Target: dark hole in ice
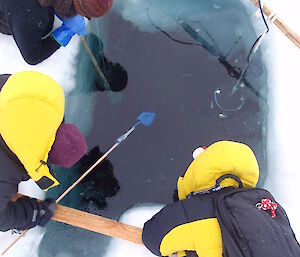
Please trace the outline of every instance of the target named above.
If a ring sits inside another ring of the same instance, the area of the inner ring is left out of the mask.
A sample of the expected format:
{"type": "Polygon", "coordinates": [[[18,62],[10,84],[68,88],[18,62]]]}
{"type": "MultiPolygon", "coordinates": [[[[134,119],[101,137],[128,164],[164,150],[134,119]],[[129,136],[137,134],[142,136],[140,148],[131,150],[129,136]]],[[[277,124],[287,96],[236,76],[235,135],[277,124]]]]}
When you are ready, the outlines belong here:
{"type": "MultiPolygon", "coordinates": [[[[92,33],[90,33],[85,36],[85,39],[96,59],[99,66],[109,84],[110,89],[106,89],[105,84],[96,70],[94,66],[89,63],[89,69],[86,69],[87,75],[92,76],[91,88],[83,87],[81,88],[81,92],[85,92],[90,93],[96,91],[104,91],[106,90],[115,92],[119,92],[125,89],[127,85],[128,81],[128,76],[127,72],[123,66],[119,63],[110,61],[105,55],[103,43],[99,37],[92,33]]],[[[83,52],[82,54],[88,54],[83,52]]],[[[76,92],[78,93],[78,89],[76,92]]]]}

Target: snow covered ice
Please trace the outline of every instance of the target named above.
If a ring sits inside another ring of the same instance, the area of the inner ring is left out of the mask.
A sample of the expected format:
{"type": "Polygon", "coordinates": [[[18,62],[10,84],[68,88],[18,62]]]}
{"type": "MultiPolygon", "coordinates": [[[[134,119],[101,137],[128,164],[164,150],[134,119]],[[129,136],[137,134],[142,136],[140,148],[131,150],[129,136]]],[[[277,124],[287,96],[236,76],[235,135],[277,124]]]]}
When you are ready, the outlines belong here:
{"type": "MultiPolygon", "coordinates": [[[[266,129],[268,161],[268,175],[265,181],[264,187],[271,191],[286,210],[298,240],[300,235],[300,227],[299,216],[300,208],[297,199],[299,192],[297,183],[300,179],[298,168],[298,148],[300,144],[299,132],[300,128],[298,109],[300,79],[298,73],[300,65],[300,53],[298,48],[288,40],[273,24],[271,30],[261,47],[262,56],[267,65],[268,81],[268,120],[266,129]]],[[[177,1],[178,5],[169,9],[170,1],[152,0],[115,0],[114,12],[142,32],[151,33],[157,33],[157,29],[149,22],[148,15],[149,13],[154,22],[159,24],[160,28],[171,33],[178,33],[178,23],[169,16],[190,19],[199,11],[203,9],[203,23],[210,21],[209,13],[205,13],[205,8],[211,8],[206,1],[191,0],[187,1],[177,1]]],[[[76,86],[76,61],[75,57],[78,52],[80,40],[75,36],[67,47],[59,50],[44,62],[36,66],[28,66],[21,56],[12,38],[8,36],[0,34],[0,74],[7,73],[13,73],[24,70],[34,70],[42,72],[54,78],[64,89],[67,94],[76,86]]],[[[300,6],[297,0],[288,0],[282,1],[281,0],[266,1],[280,16],[284,20],[300,35],[300,19],[298,13],[300,6]]],[[[31,257],[38,256],[38,248],[46,229],[34,228],[6,256],[18,256],[31,257]]],[[[106,257],[131,255],[138,256],[152,256],[152,254],[143,247],[116,239],[110,239],[105,250],[106,257]]],[[[162,206],[145,204],[134,207],[121,216],[120,221],[142,228],[143,223],[158,211],[162,206]]],[[[264,29],[260,16],[254,16],[255,9],[250,1],[242,0],[242,2],[247,8],[250,19],[245,19],[241,27],[251,19],[258,36],[264,29]]],[[[222,9],[222,1],[215,0],[213,7],[214,11],[219,10],[219,17],[214,16],[214,21],[209,25],[213,27],[234,14],[230,8],[222,9]]],[[[91,130],[92,122],[88,116],[86,120],[77,121],[72,110],[67,110],[68,119],[76,122],[86,136],[91,130]]],[[[21,192],[43,199],[44,195],[31,181],[22,185],[21,192]]],[[[232,46],[232,42],[221,33],[212,33],[217,43],[223,39],[222,50],[226,51],[232,46]]],[[[7,232],[0,234],[0,249],[4,249],[16,235],[7,232]]],[[[69,100],[78,104],[76,111],[81,109],[80,100],[91,101],[85,93],[79,96],[71,96],[69,100]]],[[[68,251],[61,251],[54,257],[77,257],[68,251]]],[[[229,26],[226,33],[232,33],[236,36],[244,36],[247,31],[237,30],[231,32],[229,26]]],[[[186,155],[192,158],[192,149],[185,149],[186,155]]],[[[102,31],[106,40],[110,40],[108,36],[102,31]]],[[[93,108],[93,102],[86,109],[93,108]]],[[[181,158],[181,156],[173,156],[169,158],[181,158]]],[[[249,46],[254,42],[249,40],[249,46]]],[[[98,256],[105,256],[101,252],[98,256]]],[[[236,2],[231,0],[232,5],[236,2]]],[[[171,182],[164,177],[165,181],[171,182]]],[[[237,12],[236,17],[240,16],[237,12]]]]}
{"type": "MultiPolygon", "coordinates": [[[[289,216],[292,227],[299,241],[300,233],[300,221],[299,216],[300,208],[299,204],[294,204],[297,200],[299,193],[298,183],[300,176],[298,169],[298,147],[300,143],[300,139],[299,135],[300,125],[298,114],[299,106],[298,108],[299,97],[298,93],[300,82],[299,72],[300,58],[300,50],[289,40],[273,25],[270,34],[263,47],[264,56],[268,64],[268,70],[270,73],[268,86],[269,90],[269,110],[267,139],[268,160],[269,169],[274,175],[269,176],[265,186],[270,190],[285,209],[289,216]]],[[[290,26],[300,35],[300,18],[297,12],[300,6],[300,2],[293,0],[281,1],[277,0],[275,1],[266,1],[280,16],[290,26]]]]}
{"type": "MultiPolygon", "coordinates": [[[[144,223],[148,220],[164,206],[150,205],[143,205],[137,205],[133,207],[127,211],[121,216],[120,221],[123,223],[135,226],[142,228],[144,223]]],[[[114,239],[110,242],[106,252],[106,257],[111,257],[124,255],[126,253],[134,253],[135,256],[141,256],[148,257],[155,256],[147,249],[143,246],[138,246],[133,243],[129,243],[123,240],[114,239]]]]}

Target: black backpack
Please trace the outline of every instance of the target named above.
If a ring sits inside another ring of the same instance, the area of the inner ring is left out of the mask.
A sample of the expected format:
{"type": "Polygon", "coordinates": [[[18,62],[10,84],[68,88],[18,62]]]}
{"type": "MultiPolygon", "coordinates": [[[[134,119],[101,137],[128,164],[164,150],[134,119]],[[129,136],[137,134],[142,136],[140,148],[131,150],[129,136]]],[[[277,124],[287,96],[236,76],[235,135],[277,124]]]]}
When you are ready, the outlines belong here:
{"type": "Polygon", "coordinates": [[[240,188],[231,190],[215,198],[214,201],[216,213],[221,229],[223,246],[223,257],[300,257],[300,248],[289,222],[287,215],[283,208],[277,203],[271,193],[263,189],[255,188],[242,188],[242,184],[239,178],[233,175],[224,175],[216,181],[218,186],[223,179],[230,177],[239,182],[240,188]]]}

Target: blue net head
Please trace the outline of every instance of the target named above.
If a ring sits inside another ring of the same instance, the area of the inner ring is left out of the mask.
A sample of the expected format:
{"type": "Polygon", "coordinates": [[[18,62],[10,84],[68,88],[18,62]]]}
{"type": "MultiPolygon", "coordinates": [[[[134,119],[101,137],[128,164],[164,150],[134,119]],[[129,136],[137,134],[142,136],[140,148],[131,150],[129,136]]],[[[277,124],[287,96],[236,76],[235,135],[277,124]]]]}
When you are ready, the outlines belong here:
{"type": "Polygon", "coordinates": [[[153,112],[143,112],[143,113],[139,115],[137,119],[144,125],[146,126],[150,126],[152,123],[155,117],[155,113],[153,112]]]}

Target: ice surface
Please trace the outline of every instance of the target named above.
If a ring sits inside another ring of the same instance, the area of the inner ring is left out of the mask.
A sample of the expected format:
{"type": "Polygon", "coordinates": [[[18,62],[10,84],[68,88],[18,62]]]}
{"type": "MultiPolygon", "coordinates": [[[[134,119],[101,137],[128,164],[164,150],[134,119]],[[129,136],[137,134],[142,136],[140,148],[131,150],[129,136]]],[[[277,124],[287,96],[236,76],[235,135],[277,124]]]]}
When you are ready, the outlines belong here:
{"type": "MultiPolygon", "coordinates": [[[[266,186],[277,198],[277,199],[286,210],[289,217],[296,236],[300,239],[300,222],[299,215],[300,211],[299,198],[299,183],[300,179],[299,166],[299,150],[300,140],[299,133],[300,129],[299,114],[299,92],[300,80],[299,76],[300,58],[300,49],[288,40],[276,26],[272,26],[270,34],[263,47],[264,56],[268,63],[268,69],[270,73],[269,90],[269,112],[267,140],[268,144],[268,160],[269,170],[271,174],[266,182],[266,186]]],[[[277,1],[266,1],[270,6],[274,6],[273,11],[277,11],[287,24],[300,34],[300,19],[298,11],[300,7],[300,2],[293,0],[277,1]]]]}
{"type": "MultiPolygon", "coordinates": [[[[150,11],[154,18],[158,17],[161,21],[161,9],[156,10],[156,7],[165,7],[165,1],[153,0],[155,1],[147,0],[117,0],[114,4],[114,10],[121,15],[123,19],[129,21],[136,26],[143,32],[153,32],[157,30],[152,26],[147,17],[147,9],[151,2],[150,11]],[[155,8],[152,14],[152,8],[155,8]]],[[[170,19],[165,16],[165,20],[162,21],[164,29],[171,29],[177,27],[175,22],[170,23],[170,19]]]]}
{"type": "MultiPolygon", "coordinates": [[[[36,227],[28,232],[25,237],[21,239],[18,243],[5,254],[6,257],[38,257],[38,248],[41,241],[44,235],[45,231],[45,229],[40,227],[36,227]]],[[[0,232],[0,248],[1,252],[18,236],[17,234],[13,234],[11,233],[13,232],[9,231],[4,233],[0,232]]]]}
{"type": "Polygon", "coordinates": [[[224,54],[228,53],[232,47],[237,47],[240,37],[249,38],[249,44],[253,43],[252,35],[251,31],[247,30],[247,19],[244,18],[243,10],[237,11],[232,6],[236,4],[234,0],[227,0],[226,2],[219,0],[212,1],[184,0],[139,0],[116,0],[114,6],[114,10],[118,13],[126,20],[130,22],[140,30],[144,32],[156,32],[159,30],[153,24],[169,33],[173,31],[175,32],[182,31],[187,20],[191,23],[194,23],[193,29],[197,32],[201,31],[203,36],[203,27],[211,35],[206,35],[205,40],[212,45],[217,42],[219,49],[224,51],[224,54]],[[226,31],[226,36],[219,30],[226,31]],[[238,39],[235,43],[233,39],[238,39]],[[183,27],[180,30],[180,25],[183,27]],[[232,25],[239,24],[238,26],[232,25]],[[227,22],[221,22],[225,20],[227,22]]]}
{"type": "MultiPolygon", "coordinates": [[[[121,216],[120,221],[123,223],[135,226],[143,229],[143,224],[159,211],[160,211],[163,206],[153,205],[137,205],[127,211],[121,216]]],[[[130,243],[126,241],[118,239],[112,239],[110,242],[108,247],[106,251],[105,257],[111,257],[128,255],[130,253],[136,257],[150,257],[155,256],[143,246],[137,245],[133,243],[130,243]]]]}
{"type": "MultiPolygon", "coordinates": [[[[299,214],[300,210],[297,197],[299,193],[298,183],[300,176],[298,169],[298,148],[300,144],[300,138],[298,134],[300,130],[298,97],[299,83],[300,51],[273,25],[270,33],[262,47],[264,57],[269,65],[268,70],[270,77],[268,82],[269,88],[268,149],[268,166],[270,173],[265,185],[276,197],[285,208],[290,218],[294,230],[299,238],[300,228],[299,214]]],[[[58,81],[66,91],[70,91],[75,85],[74,77],[75,73],[74,64],[75,56],[78,50],[79,38],[73,38],[67,48],[61,49],[43,63],[36,66],[29,66],[23,60],[12,38],[4,35],[0,34],[0,73],[12,73],[24,70],[36,70],[46,73],[58,81]]],[[[152,32],[156,31],[150,23],[147,17],[147,0],[117,0],[114,7],[115,11],[143,31],[152,32]]],[[[283,0],[265,1],[281,14],[288,24],[300,33],[299,28],[300,20],[298,12],[300,5],[296,0],[283,0]]],[[[5,256],[37,256],[37,247],[43,236],[44,230],[40,228],[36,228],[29,233],[18,245],[5,256]]],[[[152,256],[145,248],[119,240],[115,239],[110,242],[107,252],[107,256],[124,256],[128,255],[141,256],[152,256]]],[[[167,12],[168,0],[158,5],[161,0],[154,0],[149,8],[149,12],[154,21],[158,22],[161,28],[169,31],[176,30],[178,23],[169,18],[175,13],[169,13],[162,19],[158,19],[162,12],[167,12]]],[[[141,227],[143,223],[162,207],[136,207],[122,216],[121,221],[141,227]]],[[[0,234],[0,249],[4,249],[15,235],[8,232],[0,234]]],[[[184,4],[185,0],[178,6],[183,18],[185,12],[189,13],[197,1],[189,1],[189,5],[184,4]]],[[[43,197],[42,193],[32,186],[25,186],[25,190],[34,191],[34,196],[43,197]]],[[[249,1],[242,0],[249,8],[249,13],[253,14],[255,9],[249,1]]],[[[222,1],[215,1],[212,11],[216,12],[220,7],[222,1]]],[[[60,252],[56,257],[71,257],[68,252],[60,252]]],[[[263,29],[262,25],[257,27],[257,34],[263,29]]],[[[225,18],[229,14],[224,14],[216,23],[225,18]]],[[[253,15],[253,22],[259,19],[253,15]]],[[[237,36],[240,31],[235,31],[237,36]]]]}

